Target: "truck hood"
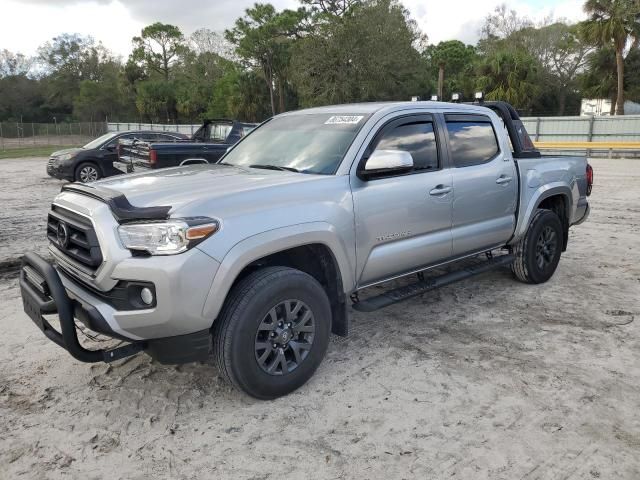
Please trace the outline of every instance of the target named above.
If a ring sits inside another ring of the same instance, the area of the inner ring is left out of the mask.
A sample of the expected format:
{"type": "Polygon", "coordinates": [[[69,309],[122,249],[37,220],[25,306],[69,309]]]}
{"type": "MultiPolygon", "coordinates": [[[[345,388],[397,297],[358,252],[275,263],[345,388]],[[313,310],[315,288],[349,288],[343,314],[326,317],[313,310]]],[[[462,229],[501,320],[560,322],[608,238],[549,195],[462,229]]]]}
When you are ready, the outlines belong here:
{"type": "Polygon", "coordinates": [[[171,213],[195,201],[205,201],[215,198],[287,184],[318,181],[329,176],[229,166],[225,165],[193,165],[182,167],[170,168],[136,174],[111,177],[93,184],[124,194],[129,202],[136,207],[171,206],[171,213]]]}

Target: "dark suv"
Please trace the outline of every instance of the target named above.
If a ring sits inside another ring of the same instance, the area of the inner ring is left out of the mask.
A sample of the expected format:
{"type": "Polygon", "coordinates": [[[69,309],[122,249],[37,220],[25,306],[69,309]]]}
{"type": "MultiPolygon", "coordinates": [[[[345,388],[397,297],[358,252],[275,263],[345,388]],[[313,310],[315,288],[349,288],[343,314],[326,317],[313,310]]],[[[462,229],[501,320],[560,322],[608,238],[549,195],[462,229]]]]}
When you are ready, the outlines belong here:
{"type": "Polygon", "coordinates": [[[170,142],[188,139],[187,135],[175,132],[139,131],[125,131],[121,132],[111,132],[95,139],[82,147],[63,150],[52,153],[47,164],[47,172],[50,176],[60,179],[85,183],[94,181],[104,177],[115,175],[124,173],[113,166],[113,162],[117,160],[117,151],[118,141],[122,139],[137,139],[149,142],[170,142]]]}

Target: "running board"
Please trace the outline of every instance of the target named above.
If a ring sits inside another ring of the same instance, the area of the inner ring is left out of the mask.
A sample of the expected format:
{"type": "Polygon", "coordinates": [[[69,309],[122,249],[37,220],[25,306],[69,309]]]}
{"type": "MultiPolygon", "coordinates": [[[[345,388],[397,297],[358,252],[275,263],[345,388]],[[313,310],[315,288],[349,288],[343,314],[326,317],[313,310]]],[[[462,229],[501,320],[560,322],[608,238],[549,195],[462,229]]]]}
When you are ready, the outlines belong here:
{"type": "Polygon", "coordinates": [[[352,307],[359,312],[372,312],[385,307],[442,287],[500,267],[512,264],[515,258],[513,254],[505,254],[477,264],[433,278],[422,280],[415,283],[391,290],[379,295],[355,302],[352,307]]]}

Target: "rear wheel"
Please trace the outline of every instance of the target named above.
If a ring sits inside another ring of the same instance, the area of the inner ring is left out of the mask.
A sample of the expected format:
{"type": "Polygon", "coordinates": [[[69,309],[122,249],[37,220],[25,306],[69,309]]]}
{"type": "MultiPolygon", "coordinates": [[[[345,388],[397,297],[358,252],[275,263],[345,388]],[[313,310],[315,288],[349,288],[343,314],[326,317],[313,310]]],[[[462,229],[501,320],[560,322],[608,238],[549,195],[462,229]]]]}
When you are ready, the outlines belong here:
{"type": "Polygon", "coordinates": [[[95,181],[101,178],[102,174],[99,168],[95,163],[91,162],[84,162],[79,165],[76,169],[75,174],[75,181],[83,183],[87,183],[95,181]]]}
{"type": "Polygon", "coordinates": [[[561,221],[553,211],[540,209],[536,212],[524,237],[515,247],[515,260],[512,267],[515,275],[520,280],[527,283],[544,283],[554,274],[560,259],[563,242],[563,231],[561,221]]]}
{"type": "Polygon", "coordinates": [[[216,362],[221,372],[230,382],[252,396],[261,399],[272,399],[289,393],[300,387],[312,376],[324,357],[328,344],[331,326],[331,312],[329,300],[322,286],[311,276],[303,272],[285,267],[268,267],[250,274],[238,283],[230,293],[220,316],[214,324],[214,345],[216,362]]]}

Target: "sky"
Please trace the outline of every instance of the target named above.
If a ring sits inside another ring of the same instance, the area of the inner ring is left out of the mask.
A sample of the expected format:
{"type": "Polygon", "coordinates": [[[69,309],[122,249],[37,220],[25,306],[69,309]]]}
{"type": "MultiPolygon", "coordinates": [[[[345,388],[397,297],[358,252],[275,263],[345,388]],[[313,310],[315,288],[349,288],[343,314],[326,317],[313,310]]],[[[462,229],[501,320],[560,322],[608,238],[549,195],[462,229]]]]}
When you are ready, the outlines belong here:
{"type": "MultiPolygon", "coordinates": [[[[0,0],[2,14],[0,18],[0,48],[33,56],[41,44],[62,33],[77,33],[91,36],[102,43],[116,54],[127,57],[131,50],[131,38],[139,33],[144,26],[157,21],[178,25],[186,35],[202,27],[220,31],[232,26],[236,18],[242,15],[247,7],[251,7],[256,0],[39,0],[0,0]]],[[[427,34],[430,43],[453,39],[473,44],[478,40],[480,28],[484,19],[497,5],[505,3],[521,16],[527,16],[536,21],[550,15],[576,22],[584,18],[582,10],[583,0],[402,0],[423,32],[427,34]]],[[[270,0],[277,8],[297,8],[300,4],[295,0],[270,0]]]]}

